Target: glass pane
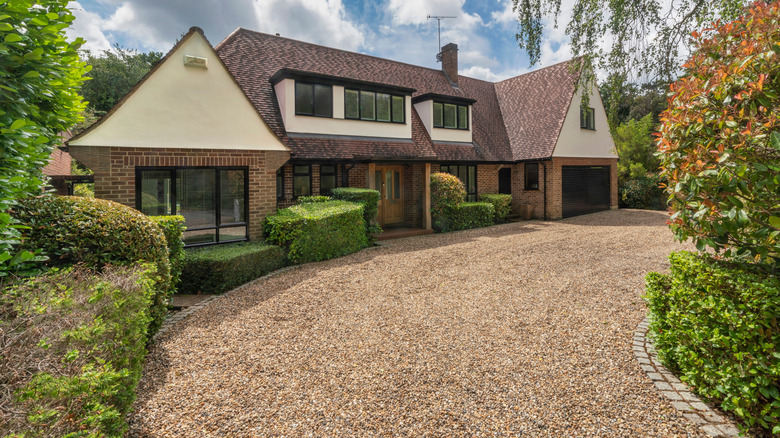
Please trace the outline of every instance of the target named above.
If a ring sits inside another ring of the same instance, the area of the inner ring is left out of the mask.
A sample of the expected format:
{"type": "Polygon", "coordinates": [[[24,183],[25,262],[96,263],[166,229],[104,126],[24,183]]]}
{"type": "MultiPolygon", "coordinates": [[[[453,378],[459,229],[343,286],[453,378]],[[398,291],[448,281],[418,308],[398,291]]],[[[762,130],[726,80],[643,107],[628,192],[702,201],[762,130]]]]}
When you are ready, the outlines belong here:
{"type": "Polygon", "coordinates": [[[329,195],[331,190],[336,187],[336,179],[335,175],[323,175],[320,179],[320,195],[329,195]]]}
{"type": "Polygon", "coordinates": [[[279,169],[276,173],[276,188],[277,198],[283,198],[284,196],[284,178],[283,169],[279,169]]]}
{"type": "Polygon", "coordinates": [[[463,129],[468,129],[468,107],[464,106],[458,106],[458,128],[463,129]]]}
{"type": "Polygon", "coordinates": [[[433,109],[434,127],[443,127],[443,113],[442,104],[440,103],[433,103],[433,109]]]}
{"type": "Polygon", "coordinates": [[[392,192],[393,187],[392,182],[392,173],[391,171],[387,171],[385,175],[385,186],[386,194],[385,198],[388,199],[393,199],[392,192]]]}
{"type": "Polygon", "coordinates": [[[234,241],[238,240],[242,240],[246,239],[247,234],[246,226],[241,227],[219,228],[219,238],[220,242],[234,241]]]}
{"type": "Polygon", "coordinates": [[[380,194],[382,189],[382,187],[381,189],[382,179],[381,171],[375,171],[375,190],[380,191],[380,194]]]}
{"type": "Polygon", "coordinates": [[[345,92],[345,118],[351,118],[355,119],[359,118],[359,92],[356,90],[351,90],[347,89],[345,92]]]}
{"type": "Polygon", "coordinates": [[[457,106],[453,104],[444,104],[444,128],[457,128],[456,111],[457,106]]]}
{"type": "Polygon", "coordinates": [[[466,184],[467,180],[467,166],[461,165],[457,167],[457,175],[458,177],[464,185],[464,188],[467,188],[466,184]]]}
{"type": "Polygon", "coordinates": [[[335,166],[331,165],[323,165],[321,166],[320,167],[320,173],[323,174],[335,174],[335,166]]]}
{"type": "Polygon", "coordinates": [[[394,172],[394,199],[400,199],[400,191],[401,193],[400,184],[400,175],[398,171],[394,172]]]}
{"type": "Polygon", "coordinates": [[[315,103],[314,114],[318,116],[328,117],[332,117],[332,87],[330,86],[317,84],[314,88],[315,94],[314,105],[315,103]]]}
{"type": "Polygon", "coordinates": [[[245,198],[244,194],[245,182],[245,171],[241,170],[220,170],[221,206],[221,224],[232,223],[245,222],[245,198]]]}
{"type": "Polygon", "coordinates": [[[313,86],[310,84],[302,84],[296,82],[295,91],[296,113],[301,114],[313,114],[313,86]]]}
{"type": "Polygon", "coordinates": [[[207,230],[185,231],[183,234],[182,239],[185,244],[189,245],[194,244],[211,243],[216,242],[216,229],[205,229],[207,230]]]}
{"type": "Polygon", "coordinates": [[[447,173],[449,173],[449,166],[443,165],[441,166],[440,167],[440,172],[447,173]]]}
{"type": "Polygon", "coordinates": [[[467,181],[468,179],[467,188],[467,193],[476,193],[476,166],[467,166],[468,170],[467,169],[468,174],[467,181]]]}
{"type": "Polygon", "coordinates": [[[404,123],[404,115],[405,111],[404,104],[404,97],[400,96],[392,96],[392,121],[397,122],[404,123]]]}
{"type": "Polygon", "coordinates": [[[525,190],[536,190],[539,188],[538,179],[538,163],[527,163],[525,166],[525,190]]]}
{"type": "Polygon", "coordinates": [[[360,104],[361,120],[375,120],[375,94],[372,92],[368,92],[360,91],[360,97],[361,101],[360,104]]]}
{"type": "Polygon", "coordinates": [[[376,119],[379,121],[391,121],[390,112],[390,95],[386,94],[376,93],[376,119]]]}
{"type": "Polygon", "coordinates": [[[310,196],[310,176],[294,176],[293,181],[293,194],[295,197],[302,196],[310,196]]]}
{"type": "Polygon", "coordinates": [[[294,173],[297,174],[309,174],[310,170],[309,166],[294,166],[294,173]]]}
{"type": "Polygon", "coordinates": [[[147,215],[168,215],[172,214],[171,183],[171,171],[153,171],[141,171],[141,212],[147,215]]]}
{"type": "Polygon", "coordinates": [[[216,169],[182,169],[177,171],[177,213],[185,217],[185,225],[189,228],[196,228],[216,225],[216,195],[215,191],[216,175],[216,169]]]}

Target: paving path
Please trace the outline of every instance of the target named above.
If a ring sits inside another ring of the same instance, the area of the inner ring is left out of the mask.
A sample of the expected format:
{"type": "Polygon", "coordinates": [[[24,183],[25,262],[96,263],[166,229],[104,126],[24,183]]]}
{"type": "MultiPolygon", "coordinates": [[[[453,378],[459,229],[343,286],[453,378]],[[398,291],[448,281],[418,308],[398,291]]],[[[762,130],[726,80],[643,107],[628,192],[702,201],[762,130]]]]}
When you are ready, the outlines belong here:
{"type": "Polygon", "coordinates": [[[620,210],[551,222],[530,221],[462,232],[402,239],[340,259],[301,266],[260,280],[214,301],[172,326],[151,348],[132,417],[130,436],[560,436],[637,437],[704,436],[699,428],[675,410],[646,375],[631,350],[634,331],[647,312],[641,297],[646,272],[667,269],[668,252],[681,249],[665,225],[666,213],[620,210]]]}

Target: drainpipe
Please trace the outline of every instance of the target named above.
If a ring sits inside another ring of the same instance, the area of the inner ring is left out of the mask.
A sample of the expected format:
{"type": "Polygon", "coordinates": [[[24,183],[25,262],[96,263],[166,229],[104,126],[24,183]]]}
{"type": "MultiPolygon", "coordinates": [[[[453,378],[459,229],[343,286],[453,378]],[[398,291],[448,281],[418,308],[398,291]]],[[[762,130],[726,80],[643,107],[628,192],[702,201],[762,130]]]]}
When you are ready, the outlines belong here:
{"type": "Polygon", "coordinates": [[[348,167],[343,163],[341,164],[342,174],[342,182],[341,180],[342,186],[340,187],[349,187],[349,172],[355,167],[355,163],[351,162],[349,167],[348,167]]]}
{"type": "Polygon", "coordinates": [[[547,220],[548,215],[547,214],[547,197],[548,183],[547,172],[546,161],[542,161],[544,172],[544,192],[543,196],[544,204],[544,220],[547,220]]]}

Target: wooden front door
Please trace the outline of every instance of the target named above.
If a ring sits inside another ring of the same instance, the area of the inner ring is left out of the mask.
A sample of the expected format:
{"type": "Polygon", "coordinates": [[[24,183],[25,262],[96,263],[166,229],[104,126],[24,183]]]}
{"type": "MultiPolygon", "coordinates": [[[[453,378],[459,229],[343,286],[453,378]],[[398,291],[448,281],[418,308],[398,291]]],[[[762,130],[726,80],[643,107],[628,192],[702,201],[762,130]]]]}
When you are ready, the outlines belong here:
{"type": "Polygon", "coordinates": [[[403,166],[377,166],[375,169],[375,186],[380,192],[379,210],[377,220],[381,226],[403,223],[403,166]]]}

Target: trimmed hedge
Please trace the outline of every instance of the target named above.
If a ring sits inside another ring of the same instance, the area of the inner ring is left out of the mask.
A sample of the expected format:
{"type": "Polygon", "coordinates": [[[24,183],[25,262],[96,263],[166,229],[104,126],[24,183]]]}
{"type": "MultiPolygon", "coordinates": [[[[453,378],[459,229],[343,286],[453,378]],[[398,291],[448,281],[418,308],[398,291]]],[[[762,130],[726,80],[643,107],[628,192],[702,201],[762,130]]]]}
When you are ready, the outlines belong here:
{"type": "Polygon", "coordinates": [[[279,246],[268,245],[263,242],[247,242],[241,243],[209,246],[186,250],[187,255],[182,268],[182,281],[179,289],[182,293],[197,294],[220,294],[264,275],[286,265],[286,260],[284,252],[279,246]]]}
{"type": "Polygon", "coordinates": [[[444,231],[453,231],[484,227],[492,225],[495,214],[494,208],[492,204],[485,202],[464,202],[453,209],[450,217],[451,221],[451,229],[444,231]]]}
{"type": "Polygon", "coordinates": [[[301,196],[297,198],[297,204],[312,203],[325,202],[333,200],[331,197],[327,196],[301,196]]]}
{"type": "Polygon", "coordinates": [[[288,259],[294,263],[303,263],[324,260],[350,254],[368,246],[368,241],[364,217],[364,204],[344,201],[328,201],[330,202],[300,204],[279,211],[274,215],[266,217],[263,227],[267,242],[289,248],[288,259]]]}
{"type": "Polygon", "coordinates": [[[184,231],[186,230],[184,217],[179,214],[174,216],[149,216],[161,229],[164,233],[168,249],[171,277],[171,286],[174,292],[179,283],[181,274],[182,266],[185,257],[184,244],[182,237],[184,231]]]}
{"type": "Polygon", "coordinates": [[[724,410],[734,413],[743,420],[746,426],[760,426],[780,434],[780,331],[777,326],[780,313],[780,280],[775,273],[761,271],[753,267],[728,264],[712,259],[708,255],[678,252],[670,255],[671,271],[669,275],[650,273],[647,277],[647,301],[653,317],[650,327],[656,348],[662,360],[703,397],[720,402],[724,410]]]}
{"type": "Polygon", "coordinates": [[[333,199],[353,202],[362,203],[364,207],[364,220],[366,225],[366,229],[369,236],[383,232],[377,222],[378,206],[381,194],[377,190],[358,188],[346,188],[336,188],[331,191],[333,199]]]}
{"type": "Polygon", "coordinates": [[[100,270],[105,264],[134,265],[141,262],[150,262],[156,265],[157,285],[151,311],[150,333],[154,334],[161,325],[167,312],[167,306],[172,289],[170,263],[165,235],[159,226],[147,216],[134,209],[108,200],[69,196],[44,196],[22,200],[13,213],[20,223],[29,227],[23,234],[22,250],[34,251],[40,248],[49,258],[48,266],[68,266],[80,263],[89,268],[100,270]]]}
{"type": "Polygon", "coordinates": [[[431,208],[433,227],[437,232],[447,232],[487,226],[492,225],[497,213],[492,203],[484,202],[463,202],[466,194],[463,184],[456,176],[446,173],[433,173],[431,177],[431,208]]]}
{"type": "Polygon", "coordinates": [[[8,390],[0,392],[0,405],[5,405],[2,431],[12,436],[122,436],[126,429],[125,416],[133,403],[137,384],[141,376],[151,318],[149,309],[156,292],[154,265],[148,264],[143,267],[105,267],[100,274],[83,268],[70,268],[60,271],[55,270],[4,290],[0,297],[0,332],[14,340],[4,345],[0,358],[0,384],[8,390]]]}
{"type": "Polygon", "coordinates": [[[511,206],[512,196],[508,194],[484,194],[479,196],[480,202],[486,202],[492,204],[495,212],[494,221],[496,223],[504,223],[507,215],[511,212],[511,206]]]}

